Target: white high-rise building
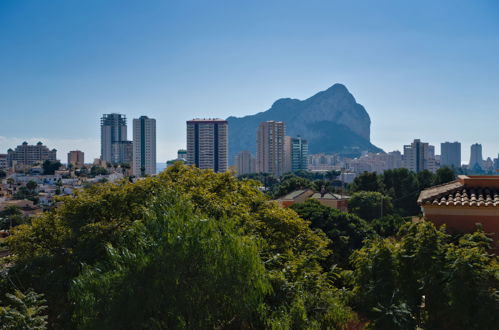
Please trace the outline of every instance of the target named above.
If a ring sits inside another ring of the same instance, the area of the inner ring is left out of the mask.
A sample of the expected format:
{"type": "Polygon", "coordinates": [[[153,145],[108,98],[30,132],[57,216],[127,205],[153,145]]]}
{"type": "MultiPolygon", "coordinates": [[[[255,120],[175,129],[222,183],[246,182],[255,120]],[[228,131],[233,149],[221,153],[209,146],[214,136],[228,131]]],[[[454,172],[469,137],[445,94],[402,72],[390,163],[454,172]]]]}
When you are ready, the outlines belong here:
{"type": "Polygon", "coordinates": [[[457,142],[446,142],[441,144],[441,150],[440,165],[443,166],[458,168],[461,167],[461,143],[457,142]]]}
{"type": "Polygon", "coordinates": [[[187,121],[187,164],[195,166],[202,169],[211,169],[215,172],[226,172],[228,169],[228,121],[221,119],[195,119],[187,121]]]}
{"type": "Polygon", "coordinates": [[[156,175],[156,120],[142,115],[139,119],[133,119],[133,174],[137,176],[156,175]]]}
{"type": "Polygon", "coordinates": [[[435,161],[434,146],[429,145],[429,143],[422,142],[418,139],[415,139],[411,145],[405,145],[404,148],[404,158],[403,156],[404,167],[412,171],[417,173],[424,170],[428,170],[434,173],[437,169],[436,163],[435,161]]]}

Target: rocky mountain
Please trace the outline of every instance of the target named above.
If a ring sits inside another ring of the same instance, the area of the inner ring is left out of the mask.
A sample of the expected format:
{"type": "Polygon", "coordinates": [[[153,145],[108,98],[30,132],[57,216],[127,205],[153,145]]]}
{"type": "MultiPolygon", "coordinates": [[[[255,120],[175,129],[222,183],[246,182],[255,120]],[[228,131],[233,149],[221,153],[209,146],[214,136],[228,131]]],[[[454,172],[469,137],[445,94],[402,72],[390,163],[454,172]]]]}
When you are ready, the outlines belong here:
{"type": "Polygon", "coordinates": [[[309,153],[337,153],[354,156],[365,150],[372,152],[379,152],[383,150],[370,143],[370,119],[369,115],[363,106],[357,103],[355,99],[343,84],[334,84],[333,86],[303,101],[297,99],[285,98],[277,100],[269,110],[240,118],[232,117],[227,118],[229,125],[229,163],[234,162],[235,155],[242,150],[248,150],[256,154],[256,134],[259,123],[270,120],[283,121],[286,126],[286,135],[293,137],[299,135],[308,140],[309,144],[309,153]]]}

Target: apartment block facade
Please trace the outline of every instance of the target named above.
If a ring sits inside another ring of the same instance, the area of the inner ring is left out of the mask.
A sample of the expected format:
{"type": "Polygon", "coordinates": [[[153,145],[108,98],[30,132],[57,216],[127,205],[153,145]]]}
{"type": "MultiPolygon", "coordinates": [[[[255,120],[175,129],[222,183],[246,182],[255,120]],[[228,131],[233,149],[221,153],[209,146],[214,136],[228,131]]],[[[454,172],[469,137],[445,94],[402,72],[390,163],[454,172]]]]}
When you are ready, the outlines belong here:
{"type": "Polygon", "coordinates": [[[133,165],[132,170],[134,175],[139,176],[153,175],[156,174],[156,120],[142,115],[139,119],[133,119],[133,165]]]}
{"type": "Polygon", "coordinates": [[[404,167],[416,173],[420,172],[424,170],[428,170],[432,172],[436,172],[437,168],[435,160],[434,147],[416,138],[410,145],[404,145],[404,167]]]}
{"type": "Polygon", "coordinates": [[[441,150],[440,165],[450,167],[457,168],[461,167],[461,143],[457,142],[445,142],[441,144],[441,150]]]}
{"type": "Polygon", "coordinates": [[[70,164],[74,167],[82,167],[84,164],[84,152],[77,150],[73,151],[70,151],[68,154],[68,159],[67,164],[70,165],[70,164]]]}
{"type": "Polygon", "coordinates": [[[270,173],[279,176],[283,174],[285,170],[285,154],[284,149],[285,139],[285,127],[284,122],[272,121],[261,122],[258,128],[257,135],[257,172],[270,173]]]}
{"type": "Polygon", "coordinates": [[[187,164],[195,166],[202,169],[211,169],[215,172],[226,172],[228,169],[228,121],[221,119],[213,119],[195,119],[187,121],[187,164]]]}
{"type": "Polygon", "coordinates": [[[127,127],[126,116],[122,114],[113,113],[111,114],[104,114],[101,120],[101,160],[111,163],[125,163],[131,165],[133,158],[133,151],[132,142],[127,140],[127,127]]]}
{"type": "Polygon", "coordinates": [[[16,164],[29,166],[33,165],[37,163],[42,163],[47,160],[53,161],[57,161],[57,150],[53,149],[51,150],[40,142],[35,145],[30,145],[26,142],[23,142],[22,145],[17,146],[15,150],[9,149],[7,155],[7,159],[8,167],[12,167],[14,163],[16,164]]]}
{"type": "Polygon", "coordinates": [[[250,151],[243,151],[236,155],[235,163],[236,165],[237,174],[240,175],[248,174],[257,172],[256,171],[256,160],[253,156],[250,151]]]}

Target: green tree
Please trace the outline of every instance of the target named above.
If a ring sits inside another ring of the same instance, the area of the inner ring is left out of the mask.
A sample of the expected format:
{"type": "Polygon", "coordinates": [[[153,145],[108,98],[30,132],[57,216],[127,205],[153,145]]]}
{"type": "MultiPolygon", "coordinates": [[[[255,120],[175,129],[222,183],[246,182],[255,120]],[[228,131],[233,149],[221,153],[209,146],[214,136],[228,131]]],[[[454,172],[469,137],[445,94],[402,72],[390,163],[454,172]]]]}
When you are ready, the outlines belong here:
{"type": "Polygon", "coordinates": [[[46,309],[45,302],[46,302],[41,294],[37,294],[31,290],[26,293],[16,290],[13,294],[5,293],[6,301],[6,305],[0,305],[0,328],[8,330],[27,329],[42,330],[47,328],[46,316],[44,314],[44,310],[46,309]]]}
{"type": "Polygon", "coordinates": [[[374,219],[369,223],[372,229],[382,237],[388,237],[396,235],[402,225],[410,221],[410,216],[409,218],[405,218],[399,215],[392,214],[390,215],[384,215],[383,217],[374,219]]]}
{"type": "Polygon", "coordinates": [[[456,173],[454,169],[449,167],[442,167],[437,170],[434,185],[438,185],[450,182],[455,180],[456,178],[456,173]]]}
{"type": "Polygon", "coordinates": [[[310,199],[303,203],[294,204],[291,208],[299,214],[302,218],[311,222],[311,227],[322,230],[331,241],[332,255],[325,264],[325,268],[329,268],[335,264],[339,264],[341,267],[348,268],[348,258],[353,251],[362,247],[364,239],[371,236],[374,232],[364,220],[353,214],[349,214],[320,204],[318,201],[310,199]]]}
{"type": "Polygon", "coordinates": [[[279,184],[279,180],[273,174],[267,173],[250,173],[252,174],[247,174],[237,177],[241,180],[254,180],[260,182],[263,186],[265,190],[266,191],[270,192],[274,191],[274,187],[279,184]]]}
{"type": "Polygon", "coordinates": [[[0,211],[0,230],[7,230],[17,226],[23,224],[29,223],[29,218],[23,215],[22,211],[19,207],[15,206],[8,206],[2,211],[0,211]]]}
{"type": "Polygon", "coordinates": [[[59,170],[62,165],[59,161],[57,161],[45,160],[42,165],[43,171],[45,175],[52,175],[56,172],[55,171],[59,170]]]}
{"type": "Polygon", "coordinates": [[[27,182],[26,187],[32,194],[34,194],[36,189],[37,189],[38,185],[35,181],[29,180],[31,181],[27,182]]]}
{"type": "Polygon", "coordinates": [[[182,200],[191,205],[195,215],[222,222],[229,218],[238,234],[256,244],[259,256],[264,264],[273,291],[265,299],[261,315],[266,325],[289,324],[292,328],[300,325],[319,328],[329,326],[341,328],[351,316],[349,309],[344,305],[340,294],[331,284],[321,266],[324,260],[329,256],[328,241],[324,234],[311,229],[308,222],[302,219],[293,210],[281,208],[257,189],[258,183],[251,180],[239,180],[230,173],[219,173],[176,164],[157,176],[131,183],[125,180],[115,184],[111,183],[94,185],[69,197],[60,197],[60,206],[34,219],[31,224],[18,226],[8,240],[9,247],[13,254],[14,265],[9,269],[9,276],[25,286],[29,286],[46,295],[50,325],[57,328],[71,328],[71,317],[76,313],[74,300],[68,294],[74,279],[82,275],[82,263],[91,269],[109,259],[109,245],[118,250],[131,227],[146,222],[160,200],[155,196],[182,196],[182,200]]]}
{"type": "Polygon", "coordinates": [[[383,174],[382,179],[386,190],[386,194],[392,197],[392,201],[396,212],[403,216],[416,215],[420,213],[420,209],[416,202],[420,192],[419,183],[416,174],[404,168],[386,170],[383,174]]]}
{"type": "Polygon", "coordinates": [[[350,186],[350,191],[353,192],[363,191],[384,192],[385,187],[383,182],[380,176],[379,176],[374,172],[364,172],[356,177],[350,186]]]}
{"type": "Polygon", "coordinates": [[[171,196],[155,196],[154,206],[144,222],[133,224],[125,234],[121,243],[115,247],[107,246],[107,258],[91,267],[86,267],[83,273],[74,280],[70,293],[77,306],[74,315],[75,326],[82,329],[130,328],[134,329],[167,328],[184,328],[193,329],[254,327],[262,322],[257,312],[263,304],[264,298],[271,290],[263,264],[259,257],[257,247],[250,238],[237,235],[237,229],[228,221],[223,221],[195,215],[189,206],[170,201],[171,196]]]}
{"type": "Polygon", "coordinates": [[[421,190],[425,189],[434,185],[435,181],[435,174],[428,170],[424,170],[417,173],[417,178],[419,185],[419,189],[421,190]]]}
{"type": "Polygon", "coordinates": [[[94,166],[91,167],[90,172],[90,176],[93,177],[100,175],[105,175],[109,174],[108,170],[102,167],[94,165],[94,166]]]}
{"type": "Polygon", "coordinates": [[[499,320],[499,315],[491,311],[499,311],[499,298],[497,294],[497,280],[499,269],[496,256],[488,253],[490,240],[480,231],[465,235],[457,241],[442,230],[438,230],[429,222],[424,221],[416,224],[408,223],[402,226],[398,234],[398,240],[392,238],[371,240],[361,249],[355,252],[351,258],[354,269],[355,288],[353,292],[354,301],[360,312],[371,320],[373,329],[394,329],[418,327],[432,329],[484,329],[493,328],[499,320]]]}
{"type": "Polygon", "coordinates": [[[393,211],[393,206],[391,201],[391,197],[382,194],[378,192],[366,191],[361,191],[353,194],[350,199],[348,205],[351,212],[357,215],[364,220],[371,221],[377,218],[383,217],[385,215],[390,215],[393,211]]]}
{"type": "Polygon", "coordinates": [[[281,197],[287,194],[296,190],[302,189],[313,188],[313,183],[309,180],[305,178],[300,177],[293,175],[285,175],[278,185],[274,187],[274,191],[273,196],[275,198],[281,197]]]}
{"type": "Polygon", "coordinates": [[[0,179],[6,178],[7,174],[4,170],[0,170],[0,179]]]}

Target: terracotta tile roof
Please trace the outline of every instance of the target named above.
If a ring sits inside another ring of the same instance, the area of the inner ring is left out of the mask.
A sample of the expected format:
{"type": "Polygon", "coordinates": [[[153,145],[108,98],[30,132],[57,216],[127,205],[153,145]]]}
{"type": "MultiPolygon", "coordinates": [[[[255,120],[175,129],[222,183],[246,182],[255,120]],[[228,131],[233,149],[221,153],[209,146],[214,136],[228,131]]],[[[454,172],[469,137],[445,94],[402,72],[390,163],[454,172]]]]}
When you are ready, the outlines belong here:
{"type": "Polygon", "coordinates": [[[499,188],[491,187],[492,188],[482,187],[472,187],[464,185],[461,181],[457,180],[449,183],[429,188],[422,191],[418,199],[418,204],[423,205],[446,206],[458,206],[481,207],[499,207],[499,188]]]}

